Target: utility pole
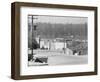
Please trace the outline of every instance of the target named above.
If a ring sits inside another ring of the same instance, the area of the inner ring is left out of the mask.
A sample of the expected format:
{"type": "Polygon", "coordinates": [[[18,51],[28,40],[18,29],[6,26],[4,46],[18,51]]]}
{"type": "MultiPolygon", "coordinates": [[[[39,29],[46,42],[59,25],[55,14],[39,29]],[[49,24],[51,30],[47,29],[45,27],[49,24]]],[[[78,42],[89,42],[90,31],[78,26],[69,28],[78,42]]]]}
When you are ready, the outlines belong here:
{"type": "Polygon", "coordinates": [[[31,18],[32,22],[32,48],[31,46],[32,54],[31,52],[32,56],[34,55],[33,52],[34,46],[33,48],[34,44],[33,46],[34,42],[33,44],[34,36],[35,38],[34,32],[37,28],[36,29],[37,25],[34,25],[34,20],[39,18],[35,18],[32,14],[32,20],[31,18]]]}

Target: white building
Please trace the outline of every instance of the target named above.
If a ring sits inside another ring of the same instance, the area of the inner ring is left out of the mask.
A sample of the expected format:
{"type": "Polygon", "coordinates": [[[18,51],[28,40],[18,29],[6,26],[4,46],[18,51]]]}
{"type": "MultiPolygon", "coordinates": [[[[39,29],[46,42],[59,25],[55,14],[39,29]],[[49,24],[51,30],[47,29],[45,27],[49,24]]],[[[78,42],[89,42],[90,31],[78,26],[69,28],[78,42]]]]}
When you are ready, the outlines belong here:
{"type": "Polygon", "coordinates": [[[36,38],[37,43],[39,43],[40,47],[40,49],[55,50],[60,50],[61,51],[62,50],[65,54],[69,55],[73,55],[73,51],[67,47],[67,42],[65,42],[63,38],[61,39],[62,38],[57,39],[59,38],[55,39],[50,39],[44,38],[46,39],[41,38],[43,39],[36,38]]]}
{"type": "Polygon", "coordinates": [[[63,42],[56,41],[54,44],[56,50],[64,50],[62,49],[67,48],[67,43],[63,42]]]}
{"type": "Polygon", "coordinates": [[[66,43],[63,41],[58,41],[53,39],[49,40],[51,39],[41,39],[40,42],[40,48],[46,48],[50,50],[63,50],[61,49],[67,48],[67,43],[66,43]]]}

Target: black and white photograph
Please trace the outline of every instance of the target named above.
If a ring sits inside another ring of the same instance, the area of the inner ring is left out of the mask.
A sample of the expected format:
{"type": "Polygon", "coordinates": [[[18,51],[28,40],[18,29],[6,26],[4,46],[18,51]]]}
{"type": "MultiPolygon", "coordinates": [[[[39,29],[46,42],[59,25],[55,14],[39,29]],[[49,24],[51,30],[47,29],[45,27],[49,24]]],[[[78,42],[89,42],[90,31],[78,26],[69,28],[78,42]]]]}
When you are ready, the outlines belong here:
{"type": "Polygon", "coordinates": [[[19,2],[13,2],[11,8],[12,10],[11,15],[12,13],[11,23],[12,21],[11,30],[12,43],[11,60],[11,74],[12,78],[17,80],[28,79],[50,78],[59,77],[63,77],[91,75],[97,75],[97,69],[98,65],[97,60],[98,59],[97,50],[98,41],[97,34],[98,30],[97,25],[97,7],[91,6],[72,5],[54,4],[35,3],[19,2]]]}
{"type": "Polygon", "coordinates": [[[88,64],[88,18],[86,17],[68,16],[62,16],[44,15],[38,15],[30,14],[27,16],[28,30],[28,54],[28,66],[48,66],[65,65],[79,65],[88,64]]]}

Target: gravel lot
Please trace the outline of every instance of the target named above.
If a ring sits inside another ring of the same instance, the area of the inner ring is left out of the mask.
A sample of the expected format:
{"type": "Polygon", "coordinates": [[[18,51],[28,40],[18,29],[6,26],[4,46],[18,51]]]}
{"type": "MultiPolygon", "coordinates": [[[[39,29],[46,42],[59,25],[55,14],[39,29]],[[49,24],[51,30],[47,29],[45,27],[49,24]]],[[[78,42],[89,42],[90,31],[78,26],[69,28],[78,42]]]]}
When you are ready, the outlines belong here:
{"type": "Polygon", "coordinates": [[[62,55],[64,56],[52,56],[48,58],[48,64],[51,65],[72,65],[83,64],[87,64],[88,62],[88,58],[85,54],[85,56],[68,56],[62,55]]]}
{"type": "MultiPolygon", "coordinates": [[[[48,63],[47,64],[43,63],[44,64],[36,62],[32,61],[31,61],[27,64],[30,66],[38,66],[51,65],[49,66],[56,65],[73,65],[86,64],[88,63],[88,56],[87,55],[79,56],[71,55],[73,56],[64,54],[58,55],[59,54],[55,55],[49,55],[47,56],[47,53],[45,56],[44,54],[43,57],[47,57],[49,59],[47,61],[48,63]]],[[[42,56],[43,55],[36,55],[36,56],[41,58],[42,56]]]]}

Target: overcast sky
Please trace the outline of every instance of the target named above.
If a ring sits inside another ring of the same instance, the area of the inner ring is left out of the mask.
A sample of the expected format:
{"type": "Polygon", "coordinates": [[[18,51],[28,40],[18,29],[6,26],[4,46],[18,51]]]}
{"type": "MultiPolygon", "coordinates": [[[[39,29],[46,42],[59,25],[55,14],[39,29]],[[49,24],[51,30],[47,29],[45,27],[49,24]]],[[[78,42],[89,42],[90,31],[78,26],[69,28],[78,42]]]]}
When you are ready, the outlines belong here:
{"type": "MultiPolygon", "coordinates": [[[[60,23],[64,24],[69,23],[76,24],[80,24],[87,23],[87,18],[85,17],[75,17],[61,16],[35,16],[33,17],[38,19],[34,19],[34,22],[38,22],[47,23],[60,23]]],[[[30,19],[29,21],[31,21],[30,19]]]]}

